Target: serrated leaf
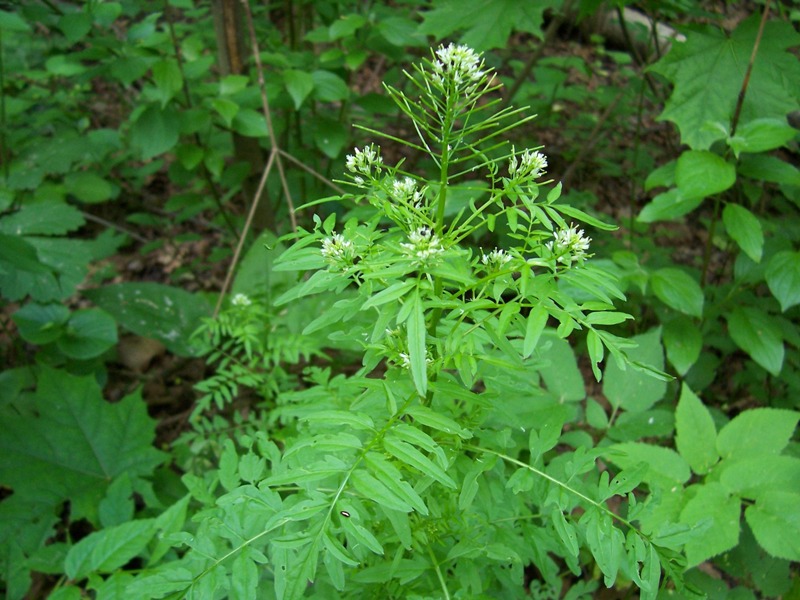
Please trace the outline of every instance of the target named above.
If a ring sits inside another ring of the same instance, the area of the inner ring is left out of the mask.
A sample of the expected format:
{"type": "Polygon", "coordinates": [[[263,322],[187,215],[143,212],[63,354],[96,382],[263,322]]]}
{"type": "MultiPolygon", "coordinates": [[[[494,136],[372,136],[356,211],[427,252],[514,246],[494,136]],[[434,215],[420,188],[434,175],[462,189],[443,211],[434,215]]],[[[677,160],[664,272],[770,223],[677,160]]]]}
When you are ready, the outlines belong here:
{"type": "Polygon", "coordinates": [[[687,385],[683,384],[675,415],[676,423],[676,446],[680,454],[687,462],[696,474],[706,474],[720,458],[716,448],[717,433],[713,420],[709,411],[687,385]]]}
{"type": "Polygon", "coordinates": [[[84,218],[79,210],[65,202],[53,201],[39,203],[25,204],[17,211],[0,218],[0,233],[12,235],[62,235],[80,228],[85,222],[84,218]]]}
{"type": "Polygon", "coordinates": [[[768,495],[760,497],[756,503],[745,510],[745,517],[758,543],[772,556],[791,561],[800,561],[800,503],[800,494],[775,491],[768,495]]]}
{"type": "Polygon", "coordinates": [[[112,527],[108,527],[93,533],[83,539],[70,549],[65,560],[65,573],[72,579],[81,580],[91,572],[108,573],[124,565],[139,554],[151,540],[155,533],[155,519],[140,519],[112,527]]]}
{"type": "Polygon", "coordinates": [[[761,455],[777,455],[787,446],[795,430],[800,419],[800,413],[783,409],[765,408],[757,408],[742,412],[722,428],[717,437],[716,448],[722,458],[746,458],[761,455]]]}
{"type": "Polygon", "coordinates": [[[648,483],[660,485],[664,487],[671,487],[678,483],[685,483],[692,476],[689,466],[681,456],[671,449],[638,442],[626,442],[608,447],[604,454],[608,460],[624,469],[637,467],[642,461],[649,465],[648,471],[643,480],[648,483]]]}
{"type": "Polygon", "coordinates": [[[768,495],[776,491],[783,491],[795,493],[800,493],[800,459],[790,456],[766,456],[762,455],[750,458],[727,459],[720,466],[721,472],[719,480],[729,492],[738,496],[753,499],[768,495]]]}
{"type": "Polygon", "coordinates": [[[231,600],[251,600],[258,597],[257,591],[259,579],[259,568],[250,556],[250,548],[245,546],[234,560],[231,566],[231,600]]]}
{"type": "Polygon", "coordinates": [[[777,253],[770,258],[766,272],[766,281],[773,295],[780,303],[782,312],[786,312],[790,308],[800,303],[800,252],[783,251],[777,253]]]}
{"type": "Polygon", "coordinates": [[[736,242],[744,253],[757,263],[761,260],[764,242],[764,236],[759,219],[748,210],[740,205],[728,203],[723,210],[723,219],[727,232],[736,242]]]}
{"type": "MultiPolygon", "coordinates": [[[[730,123],[748,64],[742,57],[750,56],[758,35],[760,15],[754,15],[741,23],[731,34],[712,25],[686,32],[686,42],[673,42],[670,52],[650,68],[674,82],[673,91],[659,119],[674,121],[680,130],[682,142],[697,150],[707,149],[714,141],[723,137],[724,133],[709,129],[707,123],[730,123]]],[[[798,35],[787,21],[767,21],[760,41],[757,60],[751,76],[741,112],[741,120],[746,123],[757,118],[782,118],[797,106],[798,90],[790,82],[800,80],[800,64],[786,49],[798,45],[798,35]]]]}
{"type": "Polygon", "coordinates": [[[726,315],[729,333],[734,342],[758,364],[773,375],[778,376],[782,369],[784,357],[784,347],[780,327],[775,319],[766,313],[755,307],[734,307],[730,313],[726,315]]]}
{"type": "Polygon", "coordinates": [[[695,279],[680,269],[674,268],[663,268],[651,273],[651,284],[654,294],[663,302],[672,308],[687,315],[698,317],[702,316],[704,301],[703,291],[695,279]]]}
{"type": "Polygon", "coordinates": [[[741,501],[736,497],[731,496],[719,482],[710,482],[704,485],[697,486],[695,494],[686,504],[680,514],[680,522],[692,526],[710,516],[714,519],[713,523],[701,538],[689,540],[685,547],[689,567],[694,566],[735,546],[739,541],[741,501]]]}

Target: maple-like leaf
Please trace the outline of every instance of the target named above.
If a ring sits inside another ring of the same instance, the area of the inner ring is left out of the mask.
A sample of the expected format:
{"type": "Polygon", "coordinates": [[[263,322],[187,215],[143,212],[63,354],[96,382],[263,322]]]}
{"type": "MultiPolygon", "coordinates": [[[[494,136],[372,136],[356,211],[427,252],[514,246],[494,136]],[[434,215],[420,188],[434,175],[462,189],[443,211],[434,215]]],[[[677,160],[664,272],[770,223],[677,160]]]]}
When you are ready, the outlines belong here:
{"type": "Polygon", "coordinates": [[[529,3],[512,0],[440,0],[434,4],[433,9],[424,13],[420,33],[434,36],[438,41],[457,31],[465,31],[459,42],[478,51],[482,51],[506,46],[512,31],[525,31],[542,39],[542,28],[543,14],[545,10],[561,6],[561,0],[549,0],[529,3]]]}
{"type": "MultiPolygon", "coordinates": [[[[730,34],[711,26],[685,31],[686,42],[673,42],[671,52],[650,68],[673,82],[674,88],[660,119],[673,121],[680,130],[682,142],[697,150],[708,149],[714,141],[723,138],[730,126],[739,92],[741,88],[756,38],[759,20],[756,15],[744,21],[730,34]]],[[[787,113],[797,108],[800,101],[800,62],[785,50],[800,43],[800,35],[786,22],[773,21],[766,23],[745,97],[740,118],[740,125],[757,118],[777,118],[784,120],[787,113]]]]}

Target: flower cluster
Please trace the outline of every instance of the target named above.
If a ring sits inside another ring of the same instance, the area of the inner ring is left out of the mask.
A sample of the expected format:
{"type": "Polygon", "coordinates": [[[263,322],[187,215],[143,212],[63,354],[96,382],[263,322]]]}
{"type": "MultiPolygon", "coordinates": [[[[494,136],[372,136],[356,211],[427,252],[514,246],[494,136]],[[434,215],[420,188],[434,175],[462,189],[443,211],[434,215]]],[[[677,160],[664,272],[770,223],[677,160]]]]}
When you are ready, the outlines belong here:
{"type": "Polygon", "coordinates": [[[393,182],[391,193],[393,199],[400,203],[410,204],[416,208],[421,208],[424,198],[424,191],[417,189],[416,181],[410,177],[406,177],[403,179],[398,179],[393,182]]]}
{"type": "Polygon", "coordinates": [[[345,238],[343,235],[334,233],[332,236],[323,240],[322,245],[321,253],[323,257],[331,266],[343,268],[351,265],[355,256],[355,248],[353,242],[345,238]]]}
{"type": "Polygon", "coordinates": [[[554,233],[554,241],[549,242],[545,245],[556,257],[557,262],[570,266],[573,263],[582,263],[588,256],[586,252],[589,248],[591,238],[585,236],[584,231],[572,223],[569,228],[558,231],[554,233]]]}
{"type": "Polygon", "coordinates": [[[233,306],[244,307],[249,306],[253,303],[248,296],[242,293],[238,293],[233,296],[231,302],[233,306]]]}
{"type": "Polygon", "coordinates": [[[545,171],[548,164],[546,156],[538,151],[525,150],[520,156],[519,162],[516,153],[512,146],[512,155],[509,161],[509,174],[511,178],[522,178],[528,176],[534,179],[540,177],[545,171]]]}
{"type": "Polygon", "coordinates": [[[422,263],[427,264],[438,255],[444,252],[440,239],[433,232],[430,228],[422,226],[418,228],[410,233],[408,237],[410,243],[402,243],[401,247],[405,250],[408,255],[422,263]]]}
{"type": "Polygon", "coordinates": [[[463,45],[457,45],[451,44],[446,47],[441,45],[435,54],[437,58],[432,64],[432,73],[431,77],[435,84],[441,88],[447,88],[448,82],[452,81],[457,89],[464,87],[465,94],[470,95],[487,74],[483,68],[484,64],[479,54],[467,46],[463,45]]]}
{"type": "Polygon", "coordinates": [[[357,185],[363,185],[366,179],[371,180],[377,178],[382,171],[384,164],[377,148],[373,145],[368,145],[362,149],[354,148],[354,154],[346,156],[346,167],[350,172],[354,174],[354,180],[357,185]]]}
{"type": "Polygon", "coordinates": [[[481,259],[481,263],[486,266],[488,271],[495,271],[499,270],[512,259],[511,255],[501,249],[495,249],[487,254],[482,254],[481,259]]]}

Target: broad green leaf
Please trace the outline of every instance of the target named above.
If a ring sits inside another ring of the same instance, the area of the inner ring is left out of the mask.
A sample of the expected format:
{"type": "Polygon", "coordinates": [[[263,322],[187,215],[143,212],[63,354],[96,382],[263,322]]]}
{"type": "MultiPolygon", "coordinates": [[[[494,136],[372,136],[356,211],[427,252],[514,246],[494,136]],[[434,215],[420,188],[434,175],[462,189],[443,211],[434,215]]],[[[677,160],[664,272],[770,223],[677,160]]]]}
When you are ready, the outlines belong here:
{"type": "Polygon", "coordinates": [[[117,325],[112,316],[100,308],[93,308],[75,311],[70,317],[63,335],[56,342],[57,347],[65,356],[79,360],[87,360],[99,356],[114,346],[117,342],[117,325]]]}
{"type": "Polygon", "coordinates": [[[774,318],[757,308],[753,307],[734,307],[732,311],[726,316],[730,335],[734,342],[758,364],[773,375],[778,376],[782,370],[784,355],[784,348],[780,326],[774,318]]]}
{"type": "Polygon", "coordinates": [[[383,441],[384,449],[393,456],[405,464],[412,467],[421,473],[435,479],[443,485],[452,489],[456,489],[457,485],[449,475],[438,465],[428,458],[413,446],[399,439],[392,435],[387,435],[383,441]]]}
{"type": "Polygon", "coordinates": [[[751,499],[767,496],[776,491],[800,493],[800,459],[790,456],[778,456],[762,455],[748,458],[729,459],[720,464],[721,473],[719,481],[733,494],[751,499]]]}
{"type": "Polygon", "coordinates": [[[201,322],[201,319],[210,315],[210,307],[200,295],[190,293],[178,288],[155,283],[121,283],[84,291],[85,295],[114,317],[120,325],[141,336],[158,339],[172,352],[181,356],[192,356],[201,351],[201,344],[190,338],[201,322]]]}
{"type": "Polygon", "coordinates": [[[776,491],[758,498],[758,501],[745,510],[745,516],[758,542],[770,555],[795,562],[800,561],[800,499],[800,494],[776,491]]]}
{"type": "Polygon", "coordinates": [[[283,76],[284,84],[295,105],[295,109],[299,110],[305,99],[313,91],[315,83],[313,76],[309,73],[298,70],[291,69],[284,71],[283,76]]]}
{"type": "Polygon", "coordinates": [[[686,199],[703,198],[719,193],[730,188],[736,181],[736,171],[734,165],[725,161],[722,157],[712,152],[701,150],[690,150],[685,152],[678,158],[675,175],[676,184],[681,193],[681,197],[686,199]]]}
{"type": "Polygon", "coordinates": [[[211,104],[214,109],[220,116],[227,127],[232,127],[234,119],[239,112],[240,108],[239,104],[226,98],[215,98],[211,100],[211,104]]]}
{"type": "Polygon", "coordinates": [[[644,206],[636,220],[643,223],[650,223],[660,221],[676,219],[692,211],[702,203],[703,197],[685,198],[677,187],[656,195],[651,202],[644,206]]]}
{"type": "Polygon", "coordinates": [[[232,128],[236,133],[246,137],[251,137],[266,138],[269,134],[265,118],[262,112],[247,108],[240,108],[233,119],[232,128]]]}
{"type": "Polygon", "coordinates": [[[707,473],[720,458],[716,448],[717,433],[711,414],[701,401],[684,382],[675,414],[676,426],[675,444],[680,454],[687,462],[695,473],[702,475],[707,473]]]}
{"type": "Polygon", "coordinates": [[[756,263],[760,262],[763,250],[764,238],[760,220],[747,209],[737,204],[727,203],[723,211],[723,221],[728,233],[745,253],[756,263]]]}
{"type": "Polygon", "coordinates": [[[183,76],[176,60],[167,58],[159,61],[153,65],[152,69],[154,82],[158,91],[157,96],[161,102],[162,108],[166,106],[173,97],[180,92],[183,86],[183,76]]]}
{"type": "Polygon", "coordinates": [[[11,235],[62,235],[75,230],[84,225],[85,221],[80,211],[71,205],[60,201],[47,201],[39,203],[24,204],[18,211],[0,218],[0,233],[11,235]]]}
{"type": "Polygon", "coordinates": [[[412,307],[407,322],[407,334],[410,369],[415,388],[420,396],[426,397],[428,381],[427,374],[427,353],[425,319],[422,306],[422,301],[417,290],[408,301],[412,307]]]}
{"type": "Polygon", "coordinates": [[[625,496],[636,488],[641,483],[649,468],[647,462],[640,462],[637,466],[623,470],[616,475],[610,482],[607,491],[601,499],[603,502],[614,495],[625,496]]]}
{"type": "Polygon", "coordinates": [[[770,258],[766,272],[766,281],[773,295],[780,303],[782,312],[786,312],[790,308],[800,303],[800,252],[783,251],[777,253],[770,258]]]}
{"type": "Polygon", "coordinates": [[[346,82],[340,77],[332,72],[324,70],[316,70],[310,74],[314,85],[313,89],[315,98],[323,102],[337,102],[345,100],[349,97],[350,91],[346,82]]]}
{"type": "Polygon", "coordinates": [[[330,158],[336,158],[341,155],[342,151],[348,140],[348,133],[346,128],[340,122],[319,116],[314,118],[311,124],[315,144],[324,154],[330,158]]]}
{"type": "Polygon", "coordinates": [[[14,313],[12,318],[17,327],[20,336],[26,341],[33,344],[46,344],[54,341],[63,335],[65,326],[70,316],[70,312],[68,308],[60,304],[51,304],[43,305],[35,303],[28,303],[14,313]]]}
{"type": "Polygon", "coordinates": [[[722,428],[717,437],[716,448],[722,458],[745,458],[762,455],[777,455],[786,447],[790,440],[800,419],[800,413],[783,409],[765,408],[757,408],[742,412],[722,428]]]}
{"type": "Polygon", "coordinates": [[[649,470],[643,480],[648,483],[670,488],[677,483],[685,483],[691,476],[689,465],[681,456],[671,449],[637,442],[627,442],[610,446],[605,450],[604,455],[610,461],[624,469],[636,468],[640,462],[646,462],[649,466],[649,470]]]}
{"type": "Polygon", "coordinates": [[[375,536],[368,530],[361,525],[355,522],[351,519],[344,519],[344,527],[346,531],[362,544],[375,554],[380,555],[384,555],[384,550],[382,546],[375,536]]]}
{"type": "Polygon", "coordinates": [[[759,181],[764,181],[771,182],[783,185],[800,186],[800,169],[793,165],[774,156],[760,154],[743,156],[738,167],[738,171],[740,175],[759,181]]]}
{"type": "MultiPolygon", "coordinates": [[[[646,373],[629,367],[623,370],[617,365],[616,361],[609,361],[606,365],[603,381],[603,391],[612,406],[634,412],[644,411],[663,398],[667,388],[665,382],[655,378],[646,373]]],[[[639,346],[632,352],[638,362],[650,365],[659,370],[664,370],[664,353],[660,338],[660,329],[656,328],[649,332],[632,338],[639,346]]]]}
{"type": "Polygon", "coordinates": [[[334,21],[329,28],[328,32],[330,41],[336,40],[352,36],[360,28],[367,24],[367,20],[362,14],[347,14],[334,21]]]}
{"type": "Polygon", "coordinates": [[[105,528],[84,538],[69,550],[65,562],[65,573],[72,579],[80,580],[93,572],[106,573],[111,572],[123,566],[142,552],[156,533],[155,519],[141,519],[128,522],[117,526],[105,528]]]}
{"type": "Polygon", "coordinates": [[[419,29],[420,34],[432,35],[438,40],[445,39],[457,31],[465,31],[459,42],[479,51],[505,47],[512,31],[524,31],[542,39],[543,13],[549,8],[561,5],[553,0],[521,5],[515,0],[495,0],[491,2],[480,0],[440,0],[433,9],[423,13],[423,22],[419,29]]]}
{"type": "Polygon", "coordinates": [[[68,174],[64,180],[66,190],[80,201],[86,203],[92,204],[104,202],[110,199],[114,193],[114,189],[108,181],[95,172],[89,171],[81,171],[68,174]]]}
{"type": "Polygon", "coordinates": [[[763,119],[755,119],[746,123],[738,128],[734,137],[728,141],[729,146],[733,149],[737,157],[741,152],[758,153],[769,151],[782,146],[793,139],[797,135],[797,131],[787,123],[786,119],[767,118],[763,119]]]}
{"type": "Polygon", "coordinates": [[[6,413],[3,417],[3,426],[0,430],[0,481],[14,490],[14,494],[38,502],[56,503],[95,490],[102,490],[119,474],[126,472],[131,476],[147,475],[164,460],[164,455],[151,446],[154,436],[154,422],[148,417],[146,406],[138,392],[125,397],[122,401],[112,404],[105,401],[94,377],[76,377],[65,372],[43,367],[36,392],[31,399],[31,411],[23,415],[6,413]]]}
{"type": "Polygon", "coordinates": [[[58,277],[58,271],[52,268],[41,260],[36,247],[28,240],[16,235],[7,235],[0,233],[0,291],[3,297],[11,301],[17,301],[29,295],[36,301],[45,302],[61,299],[71,294],[72,290],[63,288],[58,277]]]}
{"type": "Polygon", "coordinates": [[[30,32],[30,24],[16,11],[11,12],[3,10],[0,10],[0,30],[22,32],[30,32]]]}
{"type": "MultiPolygon", "coordinates": [[[[670,52],[650,68],[674,82],[674,88],[660,119],[673,121],[679,128],[683,142],[696,150],[708,149],[713,142],[725,134],[707,127],[709,123],[730,123],[752,51],[758,34],[760,16],[756,14],[744,21],[730,34],[714,25],[688,31],[685,42],[673,42],[670,52]]],[[[794,56],[785,51],[798,44],[798,35],[787,21],[774,20],[767,22],[758,49],[758,53],[742,108],[741,121],[746,123],[758,118],[784,118],[789,111],[796,109],[800,92],[791,82],[800,80],[800,65],[794,56]]]]}
{"type": "Polygon", "coordinates": [[[130,129],[131,145],[137,150],[144,161],[171,150],[177,144],[179,137],[179,124],[180,120],[173,106],[169,104],[163,108],[155,104],[151,104],[142,112],[138,116],[130,129]]]}
{"type": "Polygon", "coordinates": [[[579,401],[586,397],[585,382],[578,366],[574,351],[568,342],[553,335],[552,332],[547,332],[547,350],[540,352],[541,358],[547,361],[538,369],[549,392],[561,402],[579,401]]]}
{"type": "Polygon", "coordinates": [[[231,600],[251,600],[258,597],[257,591],[259,580],[259,568],[251,557],[250,547],[244,547],[234,560],[231,566],[231,575],[230,579],[231,583],[231,600]]]}
{"type": "Polygon", "coordinates": [[[684,375],[697,361],[702,350],[703,340],[700,329],[692,320],[687,317],[681,315],[664,323],[662,337],[668,360],[680,375],[684,375]]]}
{"type": "Polygon", "coordinates": [[[704,294],[699,284],[687,273],[677,268],[668,267],[656,271],[651,274],[651,284],[654,294],[668,306],[682,313],[701,318],[703,312],[704,294]]]}
{"type": "Polygon", "coordinates": [[[688,567],[692,567],[710,558],[735,547],[739,540],[740,524],[741,501],[736,497],[730,495],[720,483],[710,482],[704,485],[695,486],[694,494],[684,507],[680,515],[680,522],[693,526],[709,517],[713,517],[713,524],[701,537],[689,540],[685,546],[685,550],[688,560],[688,567]]]}
{"type": "Polygon", "coordinates": [[[578,537],[574,525],[567,521],[562,511],[558,508],[554,506],[551,512],[551,520],[558,535],[564,545],[565,550],[573,557],[577,557],[579,550],[578,537]]]}

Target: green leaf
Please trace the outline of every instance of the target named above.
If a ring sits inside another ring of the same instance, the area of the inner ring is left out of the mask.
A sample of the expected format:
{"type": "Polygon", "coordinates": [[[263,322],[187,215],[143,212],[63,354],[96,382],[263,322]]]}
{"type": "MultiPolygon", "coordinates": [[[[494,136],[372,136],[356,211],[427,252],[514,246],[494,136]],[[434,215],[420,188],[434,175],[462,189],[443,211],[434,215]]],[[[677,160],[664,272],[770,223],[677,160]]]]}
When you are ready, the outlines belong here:
{"type": "Polygon", "coordinates": [[[349,97],[350,93],[349,87],[343,79],[334,73],[326,70],[315,70],[311,75],[313,83],[314,98],[323,102],[337,102],[345,100],[349,97]]]}
{"type": "Polygon", "coordinates": [[[397,282],[375,294],[371,296],[363,303],[362,310],[383,305],[389,302],[393,302],[403,297],[416,283],[413,279],[397,282]]]}
{"type": "Polygon", "coordinates": [[[264,115],[260,112],[247,108],[240,108],[233,119],[232,128],[236,133],[246,137],[253,137],[264,138],[269,136],[269,133],[264,115]]]}
{"type": "Polygon", "coordinates": [[[283,72],[283,78],[284,84],[295,105],[295,109],[299,110],[305,99],[312,91],[315,85],[313,76],[309,73],[298,70],[289,69],[283,72]]]}
{"type": "Polygon", "coordinates": [[[159,98],[163,109],[174,96],[180,92],[183,86],[183,76],[176,60],[174,59],[162,59],[154,64],[152,68],[154,82],[158,91],[157,97],[159,98]]]}
{"type": "Polygon", "coordinates": [[[711,414],[701,401],[684,382],[681,391],[681,395],[675,412],[676,430],[675,443],[680,454],[687,462],[695,473],[703,475],[709,472],[719,459],[719,455],[716,448],[717,433],[711,414]]]}
{"type": "Polygon", "coordinates": [[[394,494],[412,506],[414,510],[426,517],[429,513],[428,509],[419,495],[410,484],[403,479],[399,470],[383,456],[373,452],[368,452],[365,456],[365,460],[373,475],[388,488],[394,494]]]}
{"type": "MultiPolygon", "coordinates": [[[[750,56],[758,35],[760,15],[754,15],[741,23],[731,35],[713,24],[686,32],[686,42],[673,42],[670,51],[650,69],[672,80],[674,88],[660,119],[673,121],[680,129],[682,142],[697,150],[707,149],[725,134],[706,125],[716,123],[730,124],[748,64],[746,57],[750,56]]],[[[798,35],[787,21],[767,21],[758,49],[758,54],[741,111],[741,122],[746,123],[758,118],[771,118],[784,119],[786,114],[798,106],[798,89],[791,82],[800,80],[800,65],[787,49],[798,45],[798,35]]]]}
{"type": "Polygon", "coordinates": [[[719,481],[730,493],[750,499],[755,499],[767,496],[776,491],[800,493],[800,459],[790,456],[761,456],[725,460],[720,467],[719,481]]]}
{"type": "Polygon", "coordinates": [[[463,439],[469,439],[473,436],[469,430],[462,427],[454,420],[444,415],[425,406],[419,405],[411,405],[404,411],[418,422],[424,425],[451,435],[457,435],[463,439]]]}
{"type": "Polygon", "coordinates": [[[457,485],[449,475],[438,465],[429,459],[413,446],[390,435],[387,435],[382,442],[385,450],[402,462],[412,467],[423,474],[432,477],[438,481],[443,485],[452,489],[456,489],[457,485]]]}
{"type": "Polygon", "coordinates": [[[30,294],[34,300],[45,302],[60,299],[68,294],[61,288],[56,272],[40,260],[36,248],[27,240],[19,236],[0,234],[0,290],[4,298],[13,301],[18,301],[30,294]]]}
{"type": "Polygon", "coordinates": [[[651,273],[651,285],[655,295],[668,306],[682,313],[701,318],[703,312],[704,294],[699,284],[688,274],[678,268],[663,268],[651,273]]]}
{"type": "Polygon", "coordinates": [[[46,344],[54,341],[64,334],[64,327],[70,316],[70,310],[63,305],[57,304],[42,305],[35,303],[30,303],[25,305],[13,314],[12,318],[17,326],[20,336],[26,341],[33,344],[46,344]]]}
{"type": "Polygon", "coordinates": [[[515,0],[495,0],[488,2],[481,0],[441,0],[435,4],[435,8],[423,13],[423,22],[419,29],[420,34],[433,35],[437,41],[449,37],[456,31],[467,30],[459,42],[479,51],[505,47],[512,31],[524,31],[542,39],[543,14],[547,9],[561,6],[558,2],[547,0],[531,4],[521,4],[515,0]]]}
{"type": "Polygon", "coordinates": [[[258,567],[250,555],[250,547],[244,547],[239,554],[234,560],[231,566],[231,600],[251,600],[258,597],[259,570],[258,567]]]}
{"type": "Polygon", "coordinates": [[[727,203],[723,211],[723,221],[728,233],[745,253],[756,263],[760,262],[763,250],[764,238],[760,220],[747,209],[737,204],[727,203]]]}
{"type": "Polygon", "coordinates": [[[117,344],[117,325],[111,315],[99,308],[92,308],[77,311],[72,314],[67,324],[65,334],[57,340],[57,348],[66,356],[78,360],[87,360],[99,356],[117,344]]]}
{"type": "Polygon", "coordinates": [[[776,320],[766,313],[754,307],[736,307],[726,316],[730,335],[735,343],[753,359],[758,364],[773,375],[778,376],[782,368],[784,356],[784,348],[780,326],[776,320]]]}
{"type": "Polygon", "coordinates": [[[319,116],[314,118],[311,123],[315,144],[324,154],[330,158],[336,158],[341,154],[344,147],[348,140],[348,133],[346,128],[340,122],[319,116]]]}
{"type": "Polygon", "coordinates": [[[65,560],[65,572],[70,579],[81,580],[92,572],[109,573],[123,566],[142,552],[156,532],[155,519],[140,519],[104,529],[91,534],[83,539],[70,549],[65,560]]]}
{"type": "MultiPolygon", "coordinates": [[[[665,382],[655,378],[644,372],[630,368],[623,370],[617,365],[616,361],[609,361],[606,366],[604,376],[603,392],[613,406],[633,412],[645,411],[658,401],[662,399],[666,391],[667,387],[665,382]]],[[[659,370],[663,370],[664,364],[664,354],[660,339],[660,329],[656,328],[647,333],[632,338],[639,346],[634,350],[637,361],[651,366],[659,370]]]]}
{"type": "Polygon", "coordinates": [[[80,228],[85,222],[84,218],[79,210],[65,202],[57,201],[48,201],[39,203],[24,204],[19,210],[4,217],[0,218],[0,233],[12,235],[62,235],[80,228]]]}
{"type": "Polygon", "coordinates": [[[728,143],[738,157],[741,152],[756,153],[765,152],[782,146],[793,139],[797,135],[797,131],[787,123],[785,119],[769,118],[760,118],[748,122],[738,128],[735,137],[729,140],[728,143]]]}
{"type": "Polygon", "coordinates": [[[685,152],[678,158],[675,175],[676,184],[681,193],[681,197],[686,199],[703,198],[719,193],[729,188],[736,182],[736,170],[734,165],[725,161],[722,157],[712,152],[701,150],[691,150],[685,152]]]}
{"type": "Polygon", "coordinates": [[[764,181],[776,183],[782,185],[800,186],[800,169],[793,165],[774,156],[758,154],[759,155],[747,155],[743,156],[739,165],[738,170],[739,174],[757,181],[764,181]]]}
{"type": "Polygon", "coordinates": [[[546,325],[549,315],[545,307],[539,304],[532,308],[526,320],[526,325],[525,336],[523,342],[523,357],[526,358],[530,357],[537,345],[540,337],[546,325]]]}
{"type": "Polygon", "coordinates": [[[688,371],[698,360],[703,344],[702,334],[699,327],[690,319],[684,316],[679,316],[668,321],[664,325],[662,337],[668,359],[675,369],[681,375],[685,375],[688,371]]]}
{"type": "Polygon", "coordinates": [[[104,202],[110,199],[114,193],[112,185],[105,179],[96,173],[89,171],[83,171],[68,174],[65,178],[64,181],[67,192],[73,195],[81,202],[92,204],[104,202]]]}
{"type": "Polygon", "coordinates": [[[131,477],[147,475],[164,460],[165,455],[152,447],[155,431],[154,422],[147,416],[147,408],[138,391],[113,405],[105,401],[94,377],[76,377],[65,372],[43,367],[39,379],[36,393],[31,397],[31,410],[24,415],[7,413],[3,415],[3,426],[0,430],[0,481],[15,491],[13,495],[39,502],[57,503],[98,489],[102,490],[117,476],[125,472],[131,477]]]}
{"type": "Polygon", "coordinates": [[[131,145],[139,152],[141,159],[146,160],[170,150],[177,144],[179,137],[179,116],[171,104],[163,108],[155,104],[151,104],[140,114],[131,127],[131,145]]]}
{"type": "Polygon", "coordinates": [[[568,522],[559,508],[554,506],[551,512],[551,520],[558,535],[564,545],[564,549],[573,557],[577,557],[579,552],[579,547],[577,534],[574,525],[568,522]]]}
{"type": "Polygon", "coordinates": [[[211,309],[201,296],[187,292],[181,289],[156,283],[121,283],[85,291],[85,295],[110,314],[124,327],[141,336],[158,339],[172,352],[181,356],[193,356],[200,352],[202,348],[198,342],[190,338],[201,322],[201,319],[210,315],[211,309]]]}
{"type": "Polygon", "coordinates": [[[549,392],[561,402],[579,401],[586,397],[585,383],[578,366],[574,351],[568,342],[555,336],[551,331],[546,333],[547,341],[547,349],[540,352],[541,356],[547,361],[538,369],[549,392]]]}
{"type": "Polygon", "coordinates": [[[766,281],[773,295],[780,303],[782,312],[786,312],[790,308],[800,303],[800,252],[783,251],[777,253],[770,258],[766,271],[766,281]]]}
{"type": "Polygon", "coordinates": [[[730,495],[720,483],[711,482],[706,484],[694,487],[694,494],[684,507],[680,515],[680,522],[693,526],[709,517],[713,517],[713,524],[701,537],[691,539],[686,543],[685,550],[688,561],[687,567],[691,567],[736,546],[739,540],[740,524],[741,501],[736,497],[730,495]]]}
{"type": "Polygon", "coordinates": [[[800,560],[800,502],[800,494],[776,491],[760,497],[756,503],[745,510],[745,516],[755,537],[761,546],[772,556],[796,562],[800,560]]]}
{"type": "Polygon", "coordinates": [[[742,412],[722,428],[718,435],[716,444],[717,450],[722,458],[745,458],[762,455],[777,455],[787,446],[800,419],[800,413],[783,409],[763,408],[757,408],[742,412]]]}
{"type": "Polygon", "coordinates": [[[427,393],[427,353],[425,320],[419,291],[415,291],[409,300],[411,308],[407,323],[407,332],[410,368],[415,388],[420,396],[425,397],[427,393]]]}
{"type": "Polygon", "coordinates": [[[28,22],[16,12],[9,12],[4,10],[0,10],[0,30],[22,32],[30,32],[30,26],[28,22]]]}
{"type": "Polygon", "coordinates": [[[380,505],[389,509],[409,513],[412,509],[411,505],[370,474],[361,470],[355,470],[352,475],[351,480],[355,489],[364,496],[365,499],[373,501],[380,505]]]}
{"type": "Polygon", "coordinates": [[[676,219],[692,211],[702,203],[703,197],[685,198],[678,188],[673,188],[654,197],[652,201],[644,206],[636,220],[643,223],[650,223],[660,221],[676,219]]]}
{"type": "Polygon", "coordinates": [[[624,469],[636,468],[640,462],[646,462],[649,466],[647,474],[644,478],[645,482],[669,488],[678,483],[685,483],[691,476],[690,467],[683,458],[671,449],[637,442],[628,442],[609,446],[603,455],[609,460],[624,469]]]}

